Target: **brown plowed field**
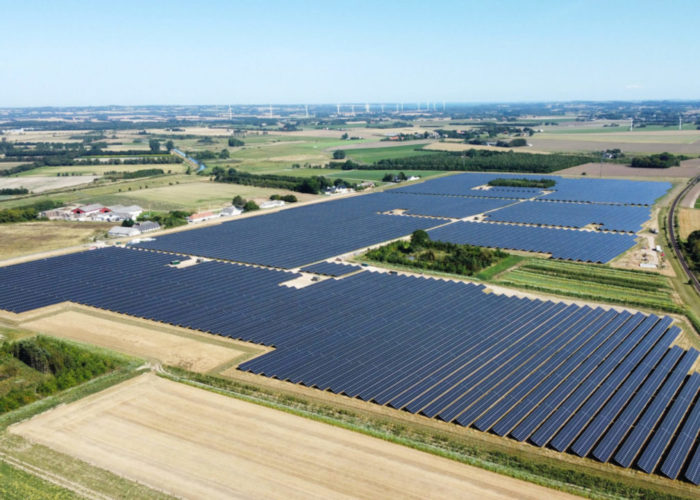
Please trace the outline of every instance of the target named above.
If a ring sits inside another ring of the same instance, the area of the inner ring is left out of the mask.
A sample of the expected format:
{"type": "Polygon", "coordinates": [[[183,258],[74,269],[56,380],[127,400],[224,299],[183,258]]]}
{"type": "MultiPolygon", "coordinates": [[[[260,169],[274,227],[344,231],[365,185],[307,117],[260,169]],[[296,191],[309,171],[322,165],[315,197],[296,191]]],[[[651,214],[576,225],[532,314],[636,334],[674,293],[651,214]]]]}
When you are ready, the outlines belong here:
{"type": "Polygon", "coordinates": [[[163,491],[186,498],[335,498],[437,498],[522,499],[575,498],[565,494],[357,433],[146,374],[74,403],[60,407],[11,427],[11,432],[163,491]]]}

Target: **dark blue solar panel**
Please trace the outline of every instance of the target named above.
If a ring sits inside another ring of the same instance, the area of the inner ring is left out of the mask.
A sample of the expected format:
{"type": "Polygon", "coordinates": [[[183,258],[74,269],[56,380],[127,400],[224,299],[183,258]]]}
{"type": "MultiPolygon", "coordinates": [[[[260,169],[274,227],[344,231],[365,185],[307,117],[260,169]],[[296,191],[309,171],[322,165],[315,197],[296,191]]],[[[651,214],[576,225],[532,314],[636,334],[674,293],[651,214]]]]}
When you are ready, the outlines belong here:
{"type": "Polygon", "coordinates": [[[603,230],[612,231],[637,232],[650,217],[650,208],[642,206],[604,205],[600,204],[535,201],[525,201],[488,213],[488,221],[496,221],[580,228],[593,224],[598,226],[603,230]]]}
{"type": "Polygon", "coordinates": [[[696,442],[697,437],[700,430],[700,402],[696,399],[685,421],[678,432],[675,440],[661,466],[660,470],[663,474],[672,479],[677,478],[688,456],[696,442]]]}
{"type": "MultiPolygon", "coordinates": [[[[144,250],[109,248],[0,268],[0,308],[20,312],[44,305],[70,301],[276,347],[274,351],[242,364],[241,369],[415,412],[485,429],[492,427],[524,439],[536,430],[558,437],[576,418],[580,421],[569,440],[586,433],[598,410],[590,411],[594,402],[613,418],[622,409],[626,420],[632,406],[646,408],[636,425],[652,428],[673,396],[665,389],[683,376],[678,364],[657,392],[641,373],[645,364],[662,355],[678,330],[669,327],[671,319],[552,302],[485,293],[481,285],[367,271],[347,274],[341,279],[323,280],[301,289],[279,286],[300,276],[293,272],[211,261],[180,269],[168,265],[173,256],[144,250]],[[639,392],[628,380],[643,383],[639,392]],[[623,369],[633,375],[620,376],[623,369]]],[[[695,428],[691,417],[685,419],[683,410],[675,425],[659,448],[663,451],[672,442],[683,472],[692,481],[694,438],[683,437],[695,428]]],[[[691,350],[680,363],[690,363],[691,350]]]]}
{"type": "Polygon", "coordinates": [[[577,261],[585,261],[603,263],[611,260],[635,245],[634,235],[535,227],[505,224],[470,222],[457,222],[428,231],[432,239],[463,244],[536,252],[551,253],[553,258],[577,261]]]}
{"type": "Polygon", "coordinates": [[[307,266],[300,269],[302,271],[324,275],[335,277],[355,272],[363,268],[361,266],[332,262],[322,262],[307,266]]]}
{"type": "MultiPolygon", "coordinates": [[[[656,430],[637,463],[638,467],[645,472],[652,473],[656,467],[669,444],[679,425],[691,406],[700,387],[700,372],[695,372],[687,379],[680,392],[673,403],[670,409],[656,430]]],[[[621,458],[626,460],[624,456],[621,458]]]]}
{"type": "MultiPolygon", "coordinates": [[[[690,349],[685,354],[653,399],[627,437],[615,456],[615,461],[625,467],[630,467],[641,450],[644,443],[661,416],[662,412],[668,407],[669,403],[686,377],[689,371],[697,359],[699,353],[694,349],[690,349]]],[[[636,417],[633,412],[641,412],[638,406],[626,411],[626,419],[625,424],[631,427],[636,417]]],[[[633,408],[632,402],[628,408],[633,408]]]]}

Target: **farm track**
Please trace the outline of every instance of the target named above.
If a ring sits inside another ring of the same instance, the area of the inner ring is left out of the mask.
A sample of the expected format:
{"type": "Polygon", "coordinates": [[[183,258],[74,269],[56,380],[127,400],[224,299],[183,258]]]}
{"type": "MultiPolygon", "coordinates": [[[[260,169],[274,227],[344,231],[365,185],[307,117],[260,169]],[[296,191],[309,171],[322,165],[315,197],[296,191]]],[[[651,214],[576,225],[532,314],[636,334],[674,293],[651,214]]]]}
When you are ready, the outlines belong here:
{"type": "Polygon", "coordinates": [[[696,292],[700,295],[700,282],[690,268],[686,259],[681,250],[675,230],[674,225],[676,209],[679,203],[694,187],[700,180],[700,176],[697,176],[688,183],[688,184],[674,200],[669,210],[667,222],[667,225],[669,233],[669,240],[675,254],[678,259],[681,266],[688,277],[696,292]]]}

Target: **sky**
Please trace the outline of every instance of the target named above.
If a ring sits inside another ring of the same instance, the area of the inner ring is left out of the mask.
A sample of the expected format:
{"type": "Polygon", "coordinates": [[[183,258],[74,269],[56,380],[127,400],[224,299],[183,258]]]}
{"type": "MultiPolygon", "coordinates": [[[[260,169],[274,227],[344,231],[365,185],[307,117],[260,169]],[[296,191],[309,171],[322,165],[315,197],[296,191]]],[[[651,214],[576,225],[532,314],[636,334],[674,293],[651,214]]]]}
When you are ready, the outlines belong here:
{"type": "Polygon", "coordinates": [[[74,1],[0,0],[0,107],[177,104],[412,102],[420,101],[491,102],[593,100],[700,99],[700,0],[635,0],[425,1],[352,1],[206,1],[74,1]]]}

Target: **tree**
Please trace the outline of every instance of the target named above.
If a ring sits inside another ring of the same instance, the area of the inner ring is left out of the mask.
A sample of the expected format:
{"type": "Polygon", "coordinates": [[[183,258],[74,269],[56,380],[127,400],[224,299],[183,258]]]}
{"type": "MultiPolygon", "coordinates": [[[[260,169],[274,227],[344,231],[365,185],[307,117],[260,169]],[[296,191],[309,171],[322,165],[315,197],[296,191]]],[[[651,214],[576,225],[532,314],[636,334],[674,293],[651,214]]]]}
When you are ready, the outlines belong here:
{"type": "Polygon", "coordinates": [[[231,147],[239,147],[244,145],[244,142],[241,140],[233,137],[229,137],[228,140],[228,146],[231,147]]]}
{"type": "Polygon", "coordinates": [[[254,211],[259,209],[260,208],[254,201],[250,200],[251,201],[247,201],[243,207],[243,211],[246,212],[254,211]]]}
{"type": "Polygon", "coordinates": [[[124,219],[122,222],[121,226],[124,227],[133,227],[134,223],[134,221],[133,220],[129,218],[130,219],[124,219]]]}
{"type": "Polygon", "coordinates": [[[149,146],[152,153],[156,153],[160,152],[160,142],[159,140],[154,138],[149,140],[149,146]]]}
{"type": "Polygon", "coordinates": [[[335,150],[333,153],[333,159],[340,160],[345,159],[346,154],[345,151],[341,150],[335,150]]]}
{"type": "Polygon", "coordinates": [[[174,144],[172,140],[168,140],[165,144],[165,147],[168,152],[172,151],[173,148],[174,150],[174,144]]]}
{"type": "Polygon", "coordinates": [[[346,133],[343,133],[341,137],[342,140],[347,140],[349,139],[349,135],[346,131],[346,133]]]}
{"type": "Polygon", "coordinates": [[[230,157],[230,154],[228,150],[228,149],[223,148],[225,149],[222,149],[219,155],[219,158],[224,159],[226,159],[230,157]]]}
{"type": "Polygon", "coordinates": [[[412,233],[411,238],[411,245],[414,249],[419,248],[425,247],[431,241],[430,237],[426,231],[422,230],[417,230],[412,233]]]}
{"type": "Polygon", "coordinates": [[[398,173],[398,179],[401,181],[406,181],[407,179],[407,178],[406,174],[402,171],[398,173]]]}
{"type": "Polygon", "coordinates": [[[246,200],[241,197],[240,195],[236,195],[233,199],[232,202],[233,206],[238,207],[242,207],[246,204],[246,200]]]}

